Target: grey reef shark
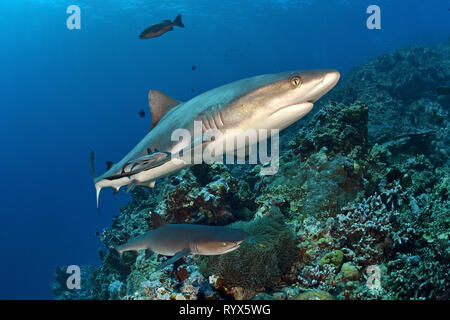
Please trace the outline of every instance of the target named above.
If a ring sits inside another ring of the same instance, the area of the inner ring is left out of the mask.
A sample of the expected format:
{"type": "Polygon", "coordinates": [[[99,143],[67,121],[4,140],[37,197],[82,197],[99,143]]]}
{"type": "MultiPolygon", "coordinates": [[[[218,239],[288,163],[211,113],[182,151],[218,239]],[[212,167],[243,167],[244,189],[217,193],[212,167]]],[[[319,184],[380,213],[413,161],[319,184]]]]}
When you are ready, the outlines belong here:
{"type": "Polygon", "coordinates": [[[172,23],[170,20],[166,20],[148,27],[143,31],[142,32],[139,37],[141,39],[148,39],[157,37],[162,35],[169,31],[172,31],[174,26],[183,27],[184,29],[184,25],[181,20],[181,14],[179,14],[172,23]]]}
{"type": "MultiPolygon", "coordinates": [[[[333,88],[341,77],[337,70],[308,70],[306,71],[293,71],[255,76],[218,87],[203,93],[185,102],[178,101],[157,90],[150,90],[148,95],[152,121],[150,130],[145,136],[123,159],[116,163],[107,162],[108,168],[104,174],[97,176],[94,170],[94,152],[91,153],[90,164],[96,190],[97,208],[99,208],[99,195],[102,188],[111,186],[117,193],[122,186],[128,186],[128,192],[137,186],[154,187],[156,179],[173,174],[182,169],[197,163],[207,162],[203,159],[194,159],[194,163],[181,159],[179,155],[197,153],[197,151],[207,149],[216,151],[214,158],[239,150],[228,150],[236,147],[234,143],[236,136],[248,130],[276,130],[281,131],[310,112],[315,102],[333,88]],[[192,135],[194,139],[173,139],[173,132],[181,129],[192,135]],[[212,131],[220,133],[220,139],[207,138],[207,132],[212,131]],[[225,144],[226,148],[218,148],[225,144]],[[221,154],[216,150],[223,150],[221,154]]],[[[257,144],[268,139],[267,135],[258,135],[257,144]]]]}
{"type": "Polygon", "coordinates": [[[121,256],[124,251],[131,251],[148,250],[162,255],[173,256],[155,269],[160,270],[172,264],[183,257],[190,254],[205,255],[221,255],[238,249],[240,245],[249,235],[243,230],[228,227],[187,224],[168,224],[157,214],[152,212],[151,217],[154,229],[147,232],[115,248],[121,256]]]}

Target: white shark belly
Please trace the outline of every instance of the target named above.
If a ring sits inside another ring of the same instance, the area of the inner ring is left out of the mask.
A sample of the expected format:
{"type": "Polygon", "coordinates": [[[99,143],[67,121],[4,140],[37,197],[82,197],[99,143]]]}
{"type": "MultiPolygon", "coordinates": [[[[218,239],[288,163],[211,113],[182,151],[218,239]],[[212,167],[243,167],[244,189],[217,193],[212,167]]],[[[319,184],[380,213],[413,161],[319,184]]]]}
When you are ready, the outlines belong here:
{"type": "Polygon", "coordinates": [[[147,170],[131,176],[126,184],[127,185],[134,180],[138,185],[143,185],[148,186],[150,182],[162,177],[169,175],[191,165],[177,158],[174,158],[169,161],[165,163],[160,166],[147,170]]]}

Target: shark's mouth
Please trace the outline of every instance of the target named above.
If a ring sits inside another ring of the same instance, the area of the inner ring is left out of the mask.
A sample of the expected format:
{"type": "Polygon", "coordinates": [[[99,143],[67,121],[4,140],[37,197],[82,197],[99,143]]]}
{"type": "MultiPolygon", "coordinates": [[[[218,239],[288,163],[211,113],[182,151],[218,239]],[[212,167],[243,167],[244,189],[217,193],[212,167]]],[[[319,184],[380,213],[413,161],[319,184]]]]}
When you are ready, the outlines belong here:
{"type": "Polygon", "coordinates": [[[242,241],[237,242],[235,245],[227,249],[226,252],[229,252],[237,249],[241,246],[239,245],[245,240],[240,240],[242,241]]]}
{"type": "Polygon", "coordinates": [[[236,243],[232,246],[227,248],[220,252],[222,253],[219,254],[224,254],[238,249],[239,248],[241,243],[243,242],[241,241],[240,241],[236,243]]]}
{"type": "Polygon", "coordinates": [[[268,117],[266,121],[271,124],[268,126],[275,127],[281,127],[278,129],[283,129],[294,122],[306,115],[313,107],[313,103],[309,101],[303,102],[286,106],[279,109],[273,113],[268,117]]]}

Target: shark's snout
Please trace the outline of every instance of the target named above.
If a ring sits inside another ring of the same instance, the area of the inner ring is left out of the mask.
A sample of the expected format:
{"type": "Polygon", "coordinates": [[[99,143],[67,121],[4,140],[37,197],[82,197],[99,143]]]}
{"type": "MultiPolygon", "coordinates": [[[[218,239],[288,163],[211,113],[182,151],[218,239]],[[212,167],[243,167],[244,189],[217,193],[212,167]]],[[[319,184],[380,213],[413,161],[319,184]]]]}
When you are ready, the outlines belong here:
{"type": "Polygon", "coordinates": [[[327,86],[328,91],[327,92],[333,88],[336,85],[340,78],[340,72],[336,70],[331,70],[327,72],[326,72],[324,76],[323,83],[326,88],[327,86]]]}
{"type": "Polygon", "coordinates": [[[340,74],[339,71],[330,69],[332,70],[325,70],[321,71],[320,76],[319,74],[320,81],[316,86],[314,90],[313,89],[314,93],[310,100],[310,102],[314,103],[322,97],[327,93],[336,85],[340,78],[340,74]]]}
{"type": "Polygon", "coordinates": [[[241,243],[245,241],[246,239],[246,238],[242,240],[236,242],[236,247],[239,248],[241,243]]]}

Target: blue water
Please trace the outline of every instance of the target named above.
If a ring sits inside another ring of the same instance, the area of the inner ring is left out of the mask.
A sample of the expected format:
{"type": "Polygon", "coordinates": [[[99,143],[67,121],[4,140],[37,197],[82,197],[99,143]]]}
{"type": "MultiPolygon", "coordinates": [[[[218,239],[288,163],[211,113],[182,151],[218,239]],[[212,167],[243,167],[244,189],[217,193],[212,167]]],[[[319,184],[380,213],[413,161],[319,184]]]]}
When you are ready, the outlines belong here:
{"type": "Polygon", "coordinates": [[[168,1],[156,0],[82,0],[1,0],[0,5],[0,121],[1,153],[0,299],[51,299],[52,295],[48,287],[54,268],[61,265],[99,264],[98,252],[101,244],[95,233],[111,225],[112,218],[129,199],[125,192],[115,196],[109,190],[102,193],[100,215],[96,210],[94,189],[88,166],[88,157],[91,150],[96,150],[96,170],[103,173],[105,160],[119,160],[145,135],[150,125],[147,102],[148,89],[159,89],[180,100],[187,100],[199,93],[225,83],[253,75],[298,69],[321,68],[336,68],[344,74],[351,68],[381,54],[410,43],[432,44],[446,41],[450,32],[449,15],[450,1],[438,0],[380,1],[361,1],[215,0],[168,1]],[[137,37],[147,25],[167,19],[174,19],[178,13],[182,13],[185,29],[177,28],[161,37],[143,41],[137,37]],[[382,30],[366,29],[366,8],[371,4],[379,5],[382,12],[382,30]],[[81,7],[81,30],[67,30],[66,25],[66,7],[75,3],[81,7]],[[138,117],[139,109],[147,111],[147,118],[138,117]]]}

